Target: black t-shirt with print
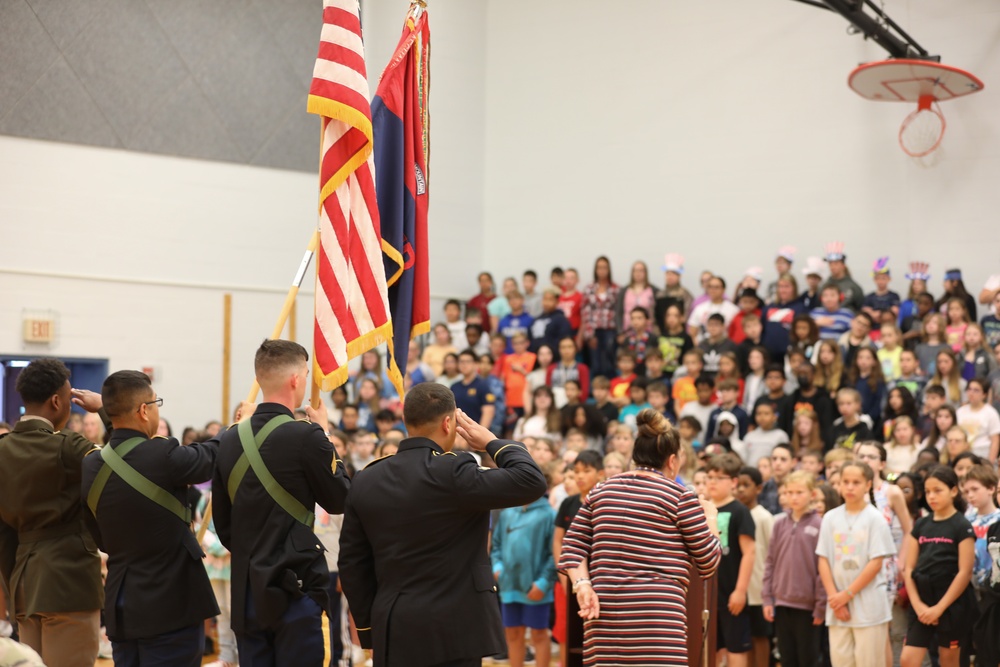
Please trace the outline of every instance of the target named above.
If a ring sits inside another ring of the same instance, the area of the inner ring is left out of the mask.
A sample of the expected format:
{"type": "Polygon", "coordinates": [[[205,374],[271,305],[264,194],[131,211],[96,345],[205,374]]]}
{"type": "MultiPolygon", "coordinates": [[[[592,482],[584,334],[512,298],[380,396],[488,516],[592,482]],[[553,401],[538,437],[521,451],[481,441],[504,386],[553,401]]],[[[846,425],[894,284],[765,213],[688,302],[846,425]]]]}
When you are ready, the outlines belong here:
{"type": "Polygon", "coordinates": [[[919,548],[917,563],[914,572],[916,576],[925,577],[931,581],[950,581],[958,572],[959,544],[966,539],[976,540],[974,531],[970,523],[961,513],[956,511],[950,518],[937,522],[932,515],[925,516],[917,521],[911,533],[918,542],[919,548]]]}
{"type": "Polygon", "coordinates": [[[753,539],[755,534],[755,525],[749,510],[740,502],[734,500],[729,503],[718,508],[718,516],[717,523],[720,533],[719,537],[722,548],[722,556],[718,569],[718,595],[719,604],[728,604],[729,597],[735,589],[738,580],[740,564],[742,559],[742,551],[739,541],[740,535],[746,535],[753,539]]]}
{"type": "Polygon", "coordinates": [[[568,531],[576,515],[582,507],[581,494],[575,494],[567,497],[561,503],[555,519],[555,527],[568,531]]]}

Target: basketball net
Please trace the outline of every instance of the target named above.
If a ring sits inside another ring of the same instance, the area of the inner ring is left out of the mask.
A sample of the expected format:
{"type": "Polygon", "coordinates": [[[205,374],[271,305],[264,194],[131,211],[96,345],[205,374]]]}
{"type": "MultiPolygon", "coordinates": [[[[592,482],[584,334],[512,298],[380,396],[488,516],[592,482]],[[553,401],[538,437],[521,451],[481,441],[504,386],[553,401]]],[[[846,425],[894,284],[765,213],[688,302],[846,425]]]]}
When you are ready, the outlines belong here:
{"type": "Polygon", "coordinates": [[[912,157],[917,158],[927,156],[940,146],[946,127],[946,120],[932,95],[922,95],[918,102],[918,108],[907,116],[902,122],[899,133],[899,142],[903,151],[912,157]]]}

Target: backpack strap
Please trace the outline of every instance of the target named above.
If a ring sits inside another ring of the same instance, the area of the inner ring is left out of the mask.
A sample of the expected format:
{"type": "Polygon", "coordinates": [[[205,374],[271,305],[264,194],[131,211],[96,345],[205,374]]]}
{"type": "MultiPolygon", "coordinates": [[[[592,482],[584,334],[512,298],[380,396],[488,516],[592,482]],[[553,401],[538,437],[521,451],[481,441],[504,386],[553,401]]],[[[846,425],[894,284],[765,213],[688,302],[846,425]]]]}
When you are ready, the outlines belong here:
{"type": "Polygon", "coordinates": [[[172,494],[154,483],[140,473],[122,458],[140,444],[147,440],[137,437],[126,441],[119,446],[119,452],[109,445],[101,449],[101,454],[104,464],[98,473],[87,497],[88,506],[96,518],[98,503],[112,472],[116,474],[129,486],[147,498],[176,516],[186,524],[191,522],[191,510],[183,504],[172,494]]]}
{"type": "Polygon", "coordinates": [[[252,469],[268,494],[280,507],[297,521],[312,529],[315,518],[314,514],[289,492],[281,486],[267,468],[260,454],[260,447],[275,428],[294,420],[286,415],[280,415],[273,418],[254,436],[249,419],[238,423],[238,432],[243,449],[243,454],[234,467],[227,484],[227,488],[231,502],[235,500],[236,492],[248,468],[252,469]]]}

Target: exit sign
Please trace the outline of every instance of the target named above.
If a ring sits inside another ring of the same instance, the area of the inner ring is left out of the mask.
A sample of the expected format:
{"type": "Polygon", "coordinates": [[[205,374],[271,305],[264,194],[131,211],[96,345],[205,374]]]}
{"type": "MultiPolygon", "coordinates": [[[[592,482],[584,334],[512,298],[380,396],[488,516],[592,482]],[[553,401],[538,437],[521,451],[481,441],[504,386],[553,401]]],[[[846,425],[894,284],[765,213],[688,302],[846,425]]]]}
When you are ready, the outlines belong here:
{"type": "Polygon", "coordinates": [[[42,318],[32,317],[23,319],[23,338],[25,342],[32,343],[50,343],[54,341],[55,337],[55,320],[52,318],[42,318]]]}

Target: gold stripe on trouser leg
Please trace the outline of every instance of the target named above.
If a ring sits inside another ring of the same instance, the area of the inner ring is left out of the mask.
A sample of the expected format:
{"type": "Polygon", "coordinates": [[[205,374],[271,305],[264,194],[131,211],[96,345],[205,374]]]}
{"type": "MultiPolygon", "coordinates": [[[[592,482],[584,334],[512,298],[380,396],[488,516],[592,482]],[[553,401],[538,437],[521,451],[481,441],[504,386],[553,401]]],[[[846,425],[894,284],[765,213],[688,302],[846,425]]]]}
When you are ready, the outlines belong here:
{"type": "Polygon", "coordinates": [[[324,609],[321,616],[321,630],[323,634],[324,658],[322,663],[323,667],[331,667],[330,664],[332,652],[330,640],[330,620],[326,611],[324,609]]]}

